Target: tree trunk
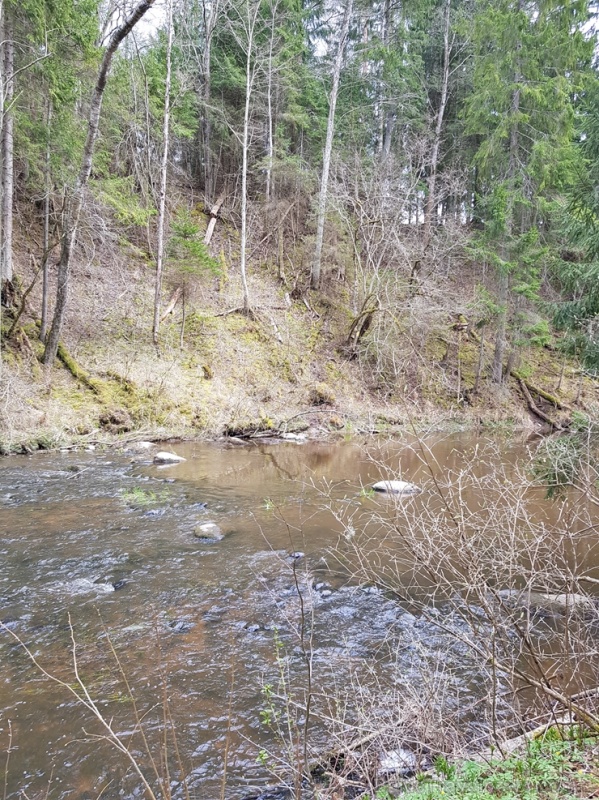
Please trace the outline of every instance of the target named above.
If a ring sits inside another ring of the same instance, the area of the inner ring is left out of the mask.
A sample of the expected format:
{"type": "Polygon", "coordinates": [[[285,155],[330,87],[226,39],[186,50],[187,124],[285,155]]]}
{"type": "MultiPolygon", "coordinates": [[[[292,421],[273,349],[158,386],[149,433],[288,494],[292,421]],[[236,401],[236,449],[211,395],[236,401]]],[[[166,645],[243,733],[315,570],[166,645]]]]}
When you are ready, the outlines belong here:
{"type": "Polygon", "coordinates": [[[245,44],[247,48],[246,55],[246,85],[242,142],[242,177],[240,267],[243,291],[243,309],[246,314],[251,311],[247,279],[247,186],[249,139],[250,108],[254,77],[254,67],[252,63],[252,53],[254,45],[254,33],[260,5],[257,1],[254,8],[250,8],[250,0],[246,0],[247,20],[247,26],[246,30],[247,40],[245,44]]]}
{"type": "Polygon", "coordinates": [[[202,147],[203,151],[202,164],[204,183],[204,192],[209,201],[213,199],[216,189],[216,178],[211,150],[211,124],[209,107],[211,99],[211,51],[212,39],[220,9],[220,0],[214,0],[209,5],[209,11],[207,7],[208,3],[204,0],[202,7],[204,34],[204,43],[202,55],[202,89],[201,93],[202,107],[201,127],[202,135],[202,147]]]}
{"type": "Polygon", "coordinates": [[[272,95],[273,53],[275,30],[275,20],[274,13],[271,22],[271,31],[269,45],[267,99],[267,134],[266,151],[267,159],[266,174],[265,199],[267,204],[270,202],[272,194],[272,174],[274,155],[273,120],[272,95]]]}
{"type": "Polygon", "coordinates": [[[428,183],[428,191],[424,213],[424,225],[422,247],[425,253],[430,243],[433,213],[437,206],[436,197],[436,181],[444,117],[448,96],[451,48],[449,39],[450,27],[450,8],[451,0],[445,0],[444,13],[444,50],[443,69],[440,101],[436,117],[433,144],[431,154],[430,172],[428,183]]]}
{"type": "MultiPolygon", "coordinates": [[[[520,87],[521,78],[518,54],[514,80],[515,87],[512,93],[510,113],[511,120],[507,182],[508,186],[508,196],[506,214],[505,232],[500,250],[501,257],[504,263],[500,268],[498,295],[498,300],[500,311],[496,336],[492,372],[492,379],[494,383],[501,384],[503,380],[503,361],[505,352],[509,297],[509,269],[508,264],[511,254],[511,243],[514,227],[514,202],[515,182],[519,145],[519,116],[521,94],[520,87]]],[[[521,48],[520,41],[516,47],[518,53],[521,48]]],[[[521,3],[517,4],[519,11],[521,3]]]]}
{"type": "Polygon", "coordinates": [[[321,266],[329,175],[335,124],[335,112],[341,71],[352,11],[353,0],[346,0],[346,4],[333,72],[333,79],[329,104],[329,110],[320,189],[318,204],[315,251],[311,273],[311,285],[313,289],[319,288],[321,279],[321,266]]]}
{"type": "Polygon", "coordinates": [[[14,116],[13,112],[14,90],[14,43],[12,37],[12,27],[5,8],[2,30],[3,79],[4,84],[0,89],[3,93],[3,119],[1,149],[2,171],[1,232],[0,265],[0,274],[1,282],[13,280],[13,259],[12,255],[13,223],[14,167],[14,116]]]}
{"type": "Polygon", "coordinates": [[[91,100],[88,121],[88,130],[79,173],[72,194],[66,205],[61,254],[58,267],[56,299],[54,314],[44,353],[44,365],[51,365],[55,360],[67,305],[71,260],[73,250],[76,240],[85,191],[91,171],[93,154],[98,131],[103,95],[112,60],[120,44],[144,15],[154,5],[155,0],[142,0],[125,20],[113,33],[105,50],[91,100]]]}
{"type": "Polygon", "coordinates": [[[167,37],[166,70],[164,101],[163,130],[163,149],[161,163],[157,242],[156,274],[154,308],[153,329],[152,333],[153,343],[157,346],[160,321],[160,315],[163,269],[164,253],[164,238],[166,207],[167,175],[169,144],[170,122],[171,61],[173,30],[172,0],[167,1],[167,37]]]}
{"type": "Polygon", "coordinates": [[[43,253],[42,280],[42,293],[40,339],[44,343],[47,337],[48,319],[49,270],[50,243],[50,197],[51,193],[50,144],[50,126],[52,114],[52,103],[49,96],[47,104],[46,125],[47,138],[44,169],[44,175],[45,191],[43,213],[43,238],[42,249],[43,253]]]}

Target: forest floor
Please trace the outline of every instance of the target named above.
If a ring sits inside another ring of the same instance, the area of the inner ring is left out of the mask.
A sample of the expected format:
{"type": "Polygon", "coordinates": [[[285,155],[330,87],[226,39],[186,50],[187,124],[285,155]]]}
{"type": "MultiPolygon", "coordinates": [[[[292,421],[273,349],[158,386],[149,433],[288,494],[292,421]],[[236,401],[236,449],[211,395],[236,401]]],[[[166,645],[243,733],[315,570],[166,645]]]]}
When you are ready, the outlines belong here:
{"type": "MultiPolygon", "coordinates": [[[[531,411],[520,382],[512,376],[499,388],[487,376],[492,353],[492,335],[483,346],[485,366],[479,390],[472,391],[481,348],[475,331],[461,330],[472,309],[477,281],[477,265],[428,273],[414,292],[405,287],[377,308],[372,326],[358,342],[349,340],[352,322],[360,311],[358,277],[348,271],[343,280],[333,277],[330,268],[321,291],[300,290],[307,282],[306,268],[300,265],[292,276],[280,278],[272,253],[256,244],[247,275],[253,314],[241,314],[242,293],[238,262],[238,234],[222,222],[210,248],[221,265],[221,273],[188,280],[184,325],[181,301],[162,323],[159,346],[152,346],[154,267],[136,241],[86,233],[73,272],[62,359],[48,370],[41,366],[42,345],[37,338],[41,303],[40,280],[33,288],[15,334],[6,340],[14,311],[2,308],[2,371],[0,389],[0,450],[8,452],[108,441],[119,438],[204,438],[309,429],[309,435],[338,437],[377,433],[395,434],[407,429],[513,426],[535,430],[545,423],[531,411]]],[[[518,375],[558,398],[562,410],[539,397],[534,401],[553,419],[562,419],[573,410],[596,414],[599,384],[581,376],[579,364],[564,360],[555,347],[528,347],[522,350],[518,375]]],[[[23,289],[33,278],[32,242],[20,235],[16,271],[23,289]]],[[[176,286],[166,276],[165,299],[176,286]]]]}

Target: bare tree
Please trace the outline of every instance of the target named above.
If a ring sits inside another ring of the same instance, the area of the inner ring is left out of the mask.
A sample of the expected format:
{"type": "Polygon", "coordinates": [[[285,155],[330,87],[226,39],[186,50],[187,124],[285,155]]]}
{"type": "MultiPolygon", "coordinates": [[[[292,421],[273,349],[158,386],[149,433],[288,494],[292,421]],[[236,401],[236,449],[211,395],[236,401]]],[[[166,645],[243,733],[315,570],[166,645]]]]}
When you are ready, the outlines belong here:
{"type": "Polygon", "coordinates": [[[94,149],[98,131],[103,96],[112,60],[121,43],[153,5],[156,0],[142,0],[131,13],[113,32],[105,49],[91,100],[88,121],[88,130],[80,168],[74,188],[66,207],[60,259],[58,266],[56,299],[53,320],[46,344],[43,361],[45,365],[51,365],[55,360],[64,320],[67,304],[72,254],[76,243],[79,222],[83,205],[85,192],[91,171],[94,149]]]}
{"type": "Polygon", "coordinates": [[[450,63],[452,43],[450,41],[450,20],[451,0],[445,0],[444,9],[443,50],[443,66],[441,84],[441,95],[436,115],[433,142],[431,152],[428,185],[428,192],[424,211],[423,252],[427,251],[430,240],[433,214],[437,203],[436,192],[437,174],[444,118],[449,93],[450,63]]]}
{"type": "Polygon", "coordinates": [[[167,173],[169,146],[170,122],[170,105],[173,29],[173,15],[172,0],[167,0],[167,36],[166,69],[164,100],[163,131],[163,146],[161,162],[159,203],[158,214],[158,225],[155,292],[153,326],[153,343],[158,345],[158,338],[160,319],[161,298],[164,254],[164,238],[166,207],[167,179],[167,173]]]}
{"type": "Polygon", "coordinates": [[[13,255],[12,248],[13,216],[12,212],[13,196],[14,124],[13,106],[14,94],[14,45],[11,21],[7,10],[3,7],[0,29],[1,50],[2,58],[2,82],[0,89],[2,96],[2,123],[1,146],[2,184],[2,198],[0,212],[1,245],[0,250],[0,280],[5,281],[12,281],[13,275],[13,255]]]}
{"type": "Polygon", "coordinates": [[[321,279],[321,266],[327,199],[329,175],[335,126],[335,114],[341,71],[352,12],[353,0],[346,0],[344,13],[333,70],[332,84],[329,102],[329,110],[321,179],[317,215],[317,227],[315,249],[311,272],[311,286],[315,289],[319,288],[321,279]]]}

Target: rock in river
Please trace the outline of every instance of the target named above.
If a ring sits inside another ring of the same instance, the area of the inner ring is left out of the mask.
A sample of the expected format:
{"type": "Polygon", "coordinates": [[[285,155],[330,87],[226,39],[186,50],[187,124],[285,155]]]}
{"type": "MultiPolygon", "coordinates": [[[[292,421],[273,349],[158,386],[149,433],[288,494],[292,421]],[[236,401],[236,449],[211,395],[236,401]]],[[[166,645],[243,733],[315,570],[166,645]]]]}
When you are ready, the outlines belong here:
{"type": "Polygon", "coordinates": [[[154,457],[153,461],[157,464],[172,464],[186,461],[186,459],[174,453],[163,451],[159,451],[154,457]]]}
{"type": "Polygon", "coordinates": [[[204,522],[197,525],[194,530],[194,537],[207,541],[219,541],[223,539],[225,535],[218,525],[213,522],[204,522]]]}
{"type": "Polygon", "coordinates": [[[404,481],[394,480],[384,480],[376,483],[372,486],[373,490],[377,492],[396,494],[415,494],[420,492],[421,490],[418,486],[404,481]]]}

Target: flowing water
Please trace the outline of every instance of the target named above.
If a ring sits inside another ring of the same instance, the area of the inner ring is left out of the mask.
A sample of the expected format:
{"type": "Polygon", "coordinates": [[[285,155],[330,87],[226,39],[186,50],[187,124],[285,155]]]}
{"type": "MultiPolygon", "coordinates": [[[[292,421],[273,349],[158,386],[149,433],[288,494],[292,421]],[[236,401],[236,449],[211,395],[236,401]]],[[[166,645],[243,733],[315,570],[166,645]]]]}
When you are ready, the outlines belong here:
{"type": "MultiPolygon", "coordinates": [[[[154,466],[150,456],[128,452],[66,452],[0,459],[0,618],[6,627],[0,641],[0,753],[6,753],[6,796],[81,798],[136,796],[139,782],[126,776],[127,761],[97,737],[101,728],[67,690],[46,679],[8,631],[19,637],[48,672],[73,686],[73,640],[79,672],[102,713],[121,734],[132,731],[139,717],[154,753],[160,753],[166,713],[175,722],[178,749],[194,797],[210,800],[220,797],[224,784],[228,798],[239,798],[270,780],[269,765],[285,759],[284,741],[264,721],[269,686],[289,697],[287,708],[294,715],[307,687],[307,652],[313,659],[313,688],[336,700],[338,709],[352,684],[393,692],[394,682],[419,681],[426,653],[439,652],[454,664],[455,697],[477,699],[476,677],[469,669],[467,654],[396,600],[373,587],[358,587],[329,554],[342,530],[328,506],[360,509],[373,502],[364,489],[380,478],[399,477],[420,484],[431,484],[430,465],[440,475],[475,457],[485,440],[458,435],[428,439],[429,465],[414,442],[374,445],[283,442],[235,446],[185,442],[169,448],[188,460],[169,467],[154,466]],[[206,521],[217,524],[225,538],[205,542],[193,532],[206,521]],[[311,639],[302,641],[302,613],[311,639]]],[[[503,446],[501,458],[510,464],[525,453],[523,446],[503,446]]],[[[322,733],[316,723],[310,733],[317,747],[322,733]]],[[[130,746],[145,764],[137,737],[130,746]]],[[[167,745],[175,762],[175,745],[167,745]]]]}

